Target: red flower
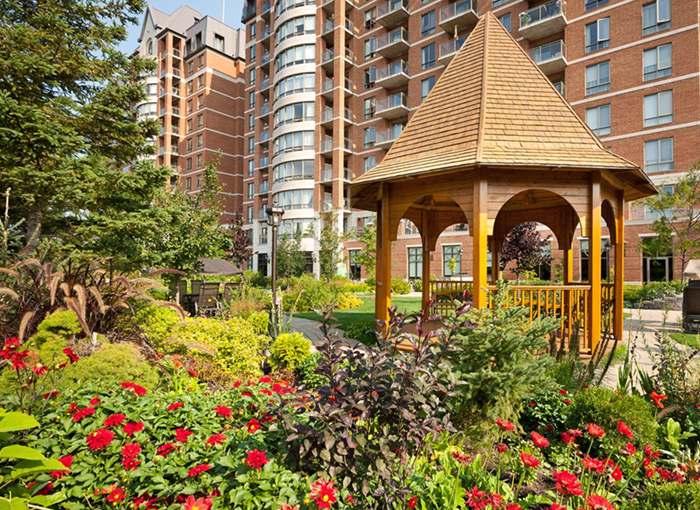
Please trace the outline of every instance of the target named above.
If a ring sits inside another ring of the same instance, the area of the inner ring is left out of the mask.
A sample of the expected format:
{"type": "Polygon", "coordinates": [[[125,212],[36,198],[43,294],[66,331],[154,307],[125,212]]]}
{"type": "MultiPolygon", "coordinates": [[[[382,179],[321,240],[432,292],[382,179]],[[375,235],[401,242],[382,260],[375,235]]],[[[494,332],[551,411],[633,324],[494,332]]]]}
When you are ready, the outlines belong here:
{"type": "Polygon", "coordinates": [[[636,451],[636,447],[631,443],[626,443],[625,447],[623,449],[623,453],[624,453],[629,456],[635,455],[636,451]]]}
{"type": "Polygon", "coordinates": [[[177,428],[175,432],[176,432],[175,438],[176,442],[185,443],[189,440],[187,439],[194,433],[191,431],[187,430],[183,428],[177,428]]]}
{"type": "Polygon", "coordinates": [[[347,503],[354,503],[356,500],[349,494],[345,497],[347,503]]]}
{"type": "Polygon", "coordinates": [[[616,510],[614,506],[606,499],[599,495],[593,494],[586,497],[586,503],[590,508],[590,510],[616,510]]]}
{"type": "Polygon", "coordinates": [[[70,348],[63,348],[63,353],[68,357],[71,364],[75,363],[75,362],[79,361],[80,357],[75,354],[70,348]]]}
{"type": "Polygon", "coordinates": [[[114,437],[114,433],[108,430],[104,429],[98,429],[98,430],[89,435],[86,440],[87,441],[88,449],[92,451],[97,451],[102,450],[112,443],[114,437]]]}
{"type": "Polygon", "coordinates": [[[78,411],[80,408],[73,402],[71,402],[67,411],[69,414],[78,411]]]}
{"type": "Polygon", "coordinates": [[[602,428],[595,424],[589,424],[587,427],[587,431],[589,435],[596,437],[601,438],[605,435],[605,431],[602,428]]]}
{"type": "Polygon", "coordinates": [[[526,467],[530,467],[534,468],[538,467],[540,463],[538,459],[531,455],[527,453],[521,452],[520,457],[523,463],[526,467]]]}
{"type": "Polygon", "coordinates": [[[230,417],[232,414],[232,409],[222,405],[219,405],[214,408],[217,414],[223,417],[230,417]]]}
{"type": "Polygon", "coordinates": [[[126,497],[124,489],[118,488],[113,488],[106,498],[108,502],[117,503],[123,501],[126,497]]]}
{"type": "Polygon", "coordinates": [[[263,466],[269,462],[266,456],[266,452],[261,451],[257,450],[248,451],[246,459],[243,462],[249,466],[250,468],[260,470],[263,466]]]}
{"type": "Polygon", "coordinates": [[[13,369],[17,371],[23,369],[26,365],[25,359],[29,356],[28,349],[20,352],[15,352],[11,358],[13,369]]]}
{"type": "Polygon", "coordinates": [[[246,425],[249,434],[253,434],[262,427],[259,421],[253,418],[246,425]]]}
{"type": "Polygon", "coordinates": [[[116,413],[111,415],[104,420],[104,427],[111,428],[117,426],[121,426],[126,418],[125,414],[120,413],[116,413]]]}
{"type": "Polygon", "coordinates": [[[281,510],[299,510],[299,505],[297,505],[293,507],[286,503],[283,503],[280,509],[281,510]]]}
{"type": "Polygon", "coordinates": [[[655,473],[653,469],[649,468],[647,469],[646,469],[645,473],[648,478],[653,478],[655,473]]]}
{"type": "Polygon", "coordinates": [[[602,474],[605,469],[605,464],[598,459],[591,458],[590,456],[586,456],[582,461],[584,468],[590,471],[595,471],[602,474]]]}
{"type": "Polygon", "coordinates": [[[157,455],[165,456],[174,451],[179,450],[180,446],[173,443],[166,443],[158,447],[156,451],[157,455]]]}
{"type": "Polygon", "coordinates": [[[246,392],[242,392],[241,396],[244,397],[252,397],[252,393],[248,391],[244,391],[246,392]]]}
{"type": "Polygon", "coordinates": [[[199,475],[213,468],[211,467],[214,467],[208,464],[202,464],[196,466],[192,468],[188,471],[187,477],[194,477],[199,475]]]}
{"type": "Polygon", "coordinates": [[[571,400],[567,399],[565,399],[562,401],[566,404],[571,404],[571,400]]]}
{"type": "Polygon", "coordinates": [[[567,507],[564,506],[557,503],[553,503],[550,508],[550,510],[567,510],[567,507]]]}
{"type": "Polygon", "coordinates": [[[617,424],[618,429],[620,433],[621,434],[631,439],[635,438],[633,433],[632,433],[631,429],[626,423],[622,421],[618,421],[617,424]]]}
{"type": "Polygon", "coordinates": [[[204,498],[195,499],[193,495],[190,495],[183,504],[183,510],[210,510],[212,503],[204,498]]]}
{"type": "Polygon", "coordinates": [[[496,446],[498,453],[503,453],[507,451],[508,450],[508,446],[506,444],[502,443],[498,443],[496,446]]]}
{"type": "Polygon", "coordinates": [[[272,391],[268,389],[263,389],[259,390],[259,393],[264,394],[270,396],[272,395],[272,391]]]}
{"type": "Polygon", "coordinates": [[[167,410],[170,411],[183,407],[183,403],[181,402],[177,402],[168,406],[167,410]]]}
{"type": "Polygon", "coordinates": [[[85,407],[87,408],[83,408],[76,411],[72,418],[73,422],[78,422],[82,420],[84,418],[95,413],[95,409],[91,407],[85,407]]]}
{"type": "Polygon", "coordinates": [[[644,452],[645,456],[651,459],[654,458],[654,459],[659,457],[661,453],[657,452],[653,452],[651,445],[647,444],[644,447],[644,452]]]}
{"type": "Polygon", "coordinates": [[[655,390],[651,392],[650,397],[654,402],[660,409],[663,409],[664,407],[663,401],[669,398],[665,395],[658,394],[655,390]]]}
{"type": "Polygon", "coordinates": [[[141,446],[137,443],[131,443],[124,446],[121,451],[122,460],[121,462],[125,469],[126,470],[134,470],[142,463],[136,458],[141,452],[141,446]]]}
{"type": "Polygon", "coordinates": [[[462,464],[466,466],[470,460],[470,456],[466,454],[455,451],[451,453],[452,458],[456,460],[462,464]]]}
{"type": "Polygon", "coordinates": [[[410,498],[407,503],[408,507],[413,510],[414,509],[416,508],[418,502],[418,498],[415,496],[414,496],[410,498]]]}
{"type": "Polygon", "coordinates": [[[486,493],[480,490],[475,485],[471,491],[465,490],[465,500],[466,504],[474,510],[480,510],[486,507],[488,503],[486,499],[486,493]]]}
{"type": "Polygon", "coordinates": [[[242,384],[243,383],[239,380],[238,380],[234,383],[233,387],[236,388],[240,387],[242,384]]]}
{"type": "Polygon", "coordinates": [[[60,391],[52,391],[41,395],[42,398],[47,399],[60,395],[60,391]]]}
{"type": "Polygon", "coordinates": [[[70,470],[73,461],[75,456],[68,455],[58,459],[59,462],[65,466],[66,470],[53,471],[49,474],[55,479],[59,479],[67,474],[70,470]]]}
{"type": "Polygon", "coordinates": [[[503,430],[508,431],[512,431],[515,429],[515,425],[511,422],[509,421],[505,421],[499,418],[497,419],[496,420],[496,424],[503,430]]]}
{"type": "Polygon", "coordinates": [[[214,446],[219,444],[223,444],[226,440],[226,436],[222,434],[215,434],[213,435],[207,439],[206,444],[210,446],[214,446]]]}
{"type": "Polygon", "coordinates": [[[508,505],[505,510],[523,510],[521,506],[517,504],[513,503],[515,504],[508,505]]]}
{"type": "Polygon", "coordinates": [[[327,509],[331,507],[332,503],[337,502],[336,493],[333,480],[329,481],[325,480],[325,478],[322,478],[311,484],[310,499],[314,501],[319,509],[327,509]]]}
{"type": "Polygon", "coordinates": [[[532,433],[531,431],[531,437],[535,445],[536,446],[540,448],[548,447],[550,444],[548,440],[543,436],[537,432],[533,431],[532,433]]]}
{"type": "Polygon", "coordinates": [[[272,381],[273,380],[269,377],[262,377],[259,379],[259,383],[271,383],[272,381]]]}
{"type": "Polygon", "coordinates": [[[48,369],[49,368],[44,365],[40,364],[38,364],[31,368],[32,373],[39,377],[43,376],[47,371],[48,369]]]}
{"type": "Polygon", "coordinates": [[[101,398],[99,397],[95,397],[89,401],[92,406],[97,406],[100,402],[101,404],[101,398]]]}
{"type": "Polygon", "coordinates": [[[577,477],[573,474],[567,471],[553,472],[556,483],[556,488],[561,494],[575,496],[582,496],[583,492],[581,484],[577,477]]]}
{"type": "MultiPolygon", "coordinates": [[[[53,491],[53,482],[48,482],[44,487],[37,491],[34,495],[37,495],[46,496],[52,493],[53,491]]],[[[39,482],[30,482],[26,487],[27,489],[31,489],[32,487],[38,483],[39,482]]]]}
{"type": "Polygon", "coordinates": [[[143,431],[145,427],[143,422],[129,422],[123,426],[123,431],[127,436],[131,436],[137,432],[143,431]]]}
{"type": "Polygon", "coordinates": [[[564,432],[561,437],[562,442],[563,442],[568,445],[575,443],[575,436],[574,436],[567,432],[564,432]]]}
{"type": "Polygon", "coordinates": [[[131,390],[135,395],[139,396],[143,396],[147,394],[147,390],[143,387],[134,383],[130,382],[125,382],[120,384],[124,388],[131,390]]]}
{"type": "Polygon", "coordinates": [[[561,389],[557,391],[562,395],[566,395],[568,394],[566,390],[561,389]]]}

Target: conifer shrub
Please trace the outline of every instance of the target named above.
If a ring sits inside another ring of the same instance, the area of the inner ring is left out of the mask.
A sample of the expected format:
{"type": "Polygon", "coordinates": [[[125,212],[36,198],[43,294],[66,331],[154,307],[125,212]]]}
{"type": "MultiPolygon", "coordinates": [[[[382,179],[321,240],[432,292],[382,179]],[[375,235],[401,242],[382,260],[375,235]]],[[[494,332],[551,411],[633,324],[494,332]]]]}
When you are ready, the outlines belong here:
{"type": "Polygon", "coordinates": [[[54,313],[46,317],[37,327],[37,331],[30,339],[30,345],[35,349],[39,356],[40,362],[46,365],[51,365],[59,358],[64,357],[62,350],[68,346],[68,342],[83,336],[83,331],[74,312],[69,310],[54,313]]]}
{"type": "Polygon", "coordinates": [[[58,386],[62,388],[76,388],[88,383],[102,384],[106,387],[110,387],[125,381],[131,381],[149,389],[155,388],[159,380],[159,375],[157,369],[150,365],[135,344],[128,342],[115,344],[104,343],[99,349],[89,356],[83,357],[75,363],[66,366],[63,377],[58,386]]]}

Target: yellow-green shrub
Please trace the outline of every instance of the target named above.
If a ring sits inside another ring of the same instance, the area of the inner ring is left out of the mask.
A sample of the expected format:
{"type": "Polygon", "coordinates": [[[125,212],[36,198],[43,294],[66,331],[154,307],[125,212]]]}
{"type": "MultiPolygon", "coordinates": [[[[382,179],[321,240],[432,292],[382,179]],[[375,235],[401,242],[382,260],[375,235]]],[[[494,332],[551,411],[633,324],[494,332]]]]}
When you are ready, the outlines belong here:
{"type": "Polygon", "coordinates": [[[133,382],[150,389],[154,388],[158,383],[159,379],[158,371],[146,361],[138,347],[134,343],[126,342],[117,344],[105,343],[93,354],[65,367],[63,377],[59,386],[63,388],[74,388],[86,383],[99,383],[111,386],[124,382],[133,382]]]}
{"type": "Polygon", "coordinates": [[[341,292],[338,297],[337,305],[339,309],[347,309],[359,307],[363,304],[363,301],[353,294],[348,292],[341,292]]]}
{"type": "Polygon", "coordinates": [[[68,341],[83,336],[82,329],[74,312],[69,310],[54,313],[48,316],[41,322],[37,328],[37,332],[30,338],[30,344],[34,350],[38,353],[41,363],[47,365],[51,365],[60,358],[66,358],[62,351],[67,346],[68,341]]]}
{"type": "Polygon", "coordinates": [[[212,360],[220,367],[233,376],[242,378],[261,375],[261,363],[263,359],[262,353],[266,342],[266,337],[257,333],[255,327],[244,319],[235,317],[229,320],[207,319],[191,320],[174,328],[172,336],[173,340],[186,346],[192,355],[205,357],[212,360]]]}
{"type": "Polygon", "coordinates": [[[301,334],[296,333],[286,333],[280,334],[272,344],[270,348],[270,354],[269,361],[273,370],[286,369],[290,371],[294,371],[301,361],[305,359],[310,354],[311,348],[311,342],[301,334]]]}
{"type": "Polygon", "coordinates": [[[142,309],[137,312],[136,317],[137,323],[144,333],[146,337],[154,346],[159,347],[169,337],[174,326],[182,321],[181,317],[174,309],[163,306],[152,305],[142,309]]]}
{"type": "Polygon", "coordinates": [[[253,328],[256,333],[260,335],[264,335],[267,333],[270,319],[268,313],[264,311],[252,313],[245,317],[245,319],[253,328]]]}

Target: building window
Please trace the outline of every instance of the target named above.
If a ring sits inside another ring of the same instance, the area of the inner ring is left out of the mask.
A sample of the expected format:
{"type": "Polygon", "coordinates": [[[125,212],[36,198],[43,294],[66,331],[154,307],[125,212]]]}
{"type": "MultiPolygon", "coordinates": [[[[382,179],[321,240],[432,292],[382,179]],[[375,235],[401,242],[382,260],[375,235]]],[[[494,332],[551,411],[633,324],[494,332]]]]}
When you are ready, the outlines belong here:
{"type": "Polygon", "coordinates": [[[254,85],[256,82],[256,72],[257,68],[251,68],[249,72],[249,85],[254,85]]]}
{"type": "Polygon", "coordinates": [[[642,11],[642,17],[643,35],[648,35],[670,28],[671,24],[671,19],[670,0],[658,0],[643,6],[642,11]]]}
{"type": "Polygon", "coordinates": [[[644,81],[648,81],[672,75],[672,44],[666,44],[647,50],[643,52],[643,67],[644,81]]]}
{"type": "Polygon", "coordinates": [[[360,254],[361,250],[358,249],[354,250],[348,250],[349,272],[349,276],[352,280],[357,281],[361,279],[361,265],[357,261],[357,256],[360,254]]]}
{"type": "Polygon", "coordinates": [[[641,243],[642,245],[642,275],[644,283],[656,281],[669,281],[673,279],[673,256],[672,252],[663,253],[659,253],[652,249],[651,244],[654,238],[644,238],[641,243]]]}
{"type": "MultiPolygon", "coordinates": [[[[580,242],[580,265],[581,281],[589,281],[589,268],[590,250],[589,239],[582,239],[580,242]]],[[[600,255],[601,259],[601,280],[606,280],[610,277],[609,254],[609,250],[610,244],[608,239],[603,238],[601,244],[601,251],[600,255]]]]}
{"type": "Polygon", "coordinates": [[[376,37],[371,37],[364,41],[364,55],[366,60],[371,58],[375,56],[376,48],[376,37]]]}
{"type": "Polygon", "coordinates": [[[435,10],[433,10],[421,16],[421,36],[427,36],[435,32],[436,28],[436,15],[435,10]]]}
{"type": "Polygon", "coordinates": [[[506,3],[511,0],[493,0],[493,7],[496,7],[502,5],[506,3]]]}
{"type": "Polygon", "coordinates": [[[193,91],[193,87],[194,83],[191,81],[190,80],[187,84],[187,93],[188,95],[192,93],[193,91]]]}
{"type": "Polygon", "coordinates": [[[297,131],[279,136],[273,140],[273,157],[277,156],[278,154],[283,153],[306,150],[314,150],[314,131],[297,131]]]}
{"type": "Polygon", "coordinates": [[[432,43],[422,48],[421,49],[421,69],[427,69],[434,66],[436,61],[435,45],[436,44],[432,43]]]}
{"type": "Polygon", "coordinates": [[[370,156],[363,159],[363,173],[365,173],[370,170],[376,166],[376,157],[374,156],[370,156]]]}
{"type": "Polygon", "coordinates": [[[200,113],[197,117],[197,128],[199,128],[203,127],[203,115],[201,114],[200,113]]]}
{"type": "Polygon", "coordinates": [[[376,79],[376,67],[370,67],[364,71],[364,88],[367,89],[374,87],[376,79]]]}
{"type": "Polygon", "coordinates": [[[186,187],[185,185],[186,191],[191,191],[192,187],[191,177],[187,177],[189,178],[186,178],[186,187]]]}
{"type": "Polygon", "coordinates": [[[253,215],[254,209],[252,206],[248,206],[247,209],[247,221],[248,223],[252,223],[253,221],[253,215]]]}
{"type": "Polygon", "coordinates": [[[422,275],[422,265],[423,255],[421,247],[408,247],[408,278],[411,279],[420,278],[422,275]]]}
{"type": "Polygon", "coordinates": [[[193,130],[193,126],[192,119],[188,119],[187,122],[187,132],[189,133],[193,130]]]}
{"type": "Polygon", "coordinates": [[[188,68],[188,76],[193,74],[194,72],[194,63],[193,61],[189,61],[187,64],[188,68]]]}
{"type": "Polygon", "coordinates": [[[193,102],[192,100],[188,100],[187,103],[187,113],[190,114],[193,112],[193,102]]]}
{"type": "Polygon", "coordinates": [[[375,24],[376,12],[375,8],[371,8],[364,12],[364,24],[365,30],[369,30],[373,28],[375,24]]]}
{"type": "Polygon", "coordinates": [[[644,97],[644,126],[647,127],[665,124],[673,122],[673,96],[672,91],[665,91],[649,95],[644,97]]]}
{"type": "Polygon", "coordinates": [[[199,189],[201,188],[201,174],[198,174],[196,177],[196,188],[199,189]]]}
{"type": "Polygon", "coordinates": [[[368,119],[374,116],[375,112],[376,104],[376,97],[372,97],[364,100],[364,119],[368,119]]]}
{"type": "Polygon", "coordinates": [[[197,169],[201,169],[203,166],[202,154],[196,156],[196,165],[197,169]]]}
{"type": "Polygon", "coordinates": [[[376,137],[376,130],[375,126],[371,126],[364,129],[363,135],[364,143],[364,148],[370,148],[374,146],[376,137]]]}
{"type": "Polygon", "coordinates": [[[585,49],[586,53],[595,51],[606,48],[610,45],[610,39],[609,18],[603,18],[587,25],[586,24],[585,30],[586,38],[585,42],[586,46],[585,49]]]}
{"type": "Polygon", "coordinates": [[[203,144],[203,136],[202,134],[198,134],[197,137],[197,147],[198,149],[202,148],[203,144]]]}
{"type": "Polygon", "coordinates": [[[251,138],[248,138],[248,154],[253,154],[254,152],[254,144],[255,142],[253,137],[249,137],[251,138]]]}
{"type": "Polygon", "coordinates": [[[204,88],[204,75],[201,75],[197,77],[198,83],[198,90],[204,88]]]}
{"type": "Polygon", "coordinates": [[[188,172],[192,170],[192,158],[188,158],[186,161],[186,171],[188,171],[188,172]]]}
{"type": "Polygon", "coordinates": [[[608,4],[610,0],[585,0],[585,9],[586,11],[594,9],[608,4]]]}
{"type": "Polygon", "coordinates": [[[256,37],[257,31],[257,27],[255,22],[252,22],[249,26],[249,39],[252,40],[256,37]]]}
{"type": "Polygon", "coordinates": [[[610,90],[610,62],[606,61],[586,67],[586,95],[596,94],[610,90]]]}
{"type": "Polygon", "coordinates": [[[200,69],[204,67],[204,56],[200,55],[198,58],[198,69],[200,69]]]}
{"type": "Polygon", "coordinates": [[[673,138],[667,138],[665,139],[654,140],[645,142],[645,171],[649,173],[669,171],[674,169],[673,142],[673,138]]]}
{"type": "Polygon", "coordinates": [[[315,63],[315,44],[309,44],[296,46],[285,49],[275,56],[275,72],[278,72],[286,68],[307,63],[315,63]]]}
{"type": "Polygon", "coordinates": [[[250,92],[249,95],[249,108],[254,108],[255,106],[255,94],[254,92],[250,92]]]}
{"type": "Polygon", "coordinates": [[[250,131],[254,130],[255,122],[255,118],[254,114],[249,114],[248,119],[248,127],[249,131],[250,131]]]}
{"type": "Polygon", "coordinates": [[[299,16],[291,19],[280,25],[275,32],[275,43],[278,44],[288,39],[298,36],[314,34],[315,32],[315,15],[309,15],[307,16],[299,16]]]}
{"type": "Polygon", "coordinates": [[[221,36],[217,34],[214,34],[214,48],[219,51],[224,52],[224,37],[221,36]]]}
{"type": "Polygon", "coordinates": [[[249,50],[249,62],[252,63],[256,61],[256,55],[257,53],[256,46],[251,46],[249,50]]]}
{"type": "Polygon", "coordinates": [[[273,169],[273,184],[284,182],[303,180],[314,180],[314,160],[295,160],[275,165],[273,169]]]}
{"type": "Polygon", "coordinates": [[[191,137],[190,139],[187,139],[186,144],[186,150],[188,153],[192,151],[192,146],[193,146],[191,137]]]}
{"type": "Polygon", "coordinates": [[[201,109],[203,106],[203,94],[200,94],[197,98],[197,105],[198,109],[201,109]]]}
{"type": "Polygon", "coordinates": [[[421,83],[421,101],[423,101],[427,96],[432,89],[436,81],[435,75],[430,77],[422,80],[421,83]]]}
{"type": "Polygon", "coordinates": [[[248,200],[252,200],[254,197],[254,183],[248,183],[247,188],[247,198],[248,200]]]}
{"type": "Polygon", "coordinates": [[[253,178],[255,170],[254,169],[254,165],[255,163],[253,159],[252,159],[248,161],[248,176],[253,178]]]}
{"type": "Polygon", "coordinates": [[[564,97],[565,97],[565,84],[563,80],[558,80],[560,81],[553,82],[553,85],[558,92],[564,97]]]}
{"type": "Polygon", "coordinates": [[[443,246],[443,276],[449,276],[461,274],[461,246],[457,245],[450,246],[443,246]]]}
{"type": "Polygon", "coordinates": [[[511,13],[507,13],[497,18],[509,33],[510,32],[511,32],[511,13]]]}
{"type": "Polygon", "coordinates": [[[298,190],[283,191],[277,194],[279,206],[286,210],[295,209],[311,209],[313,206],[313,189],[296,189],[298,190]]]}
{"type": "Polygon", "coordinates": [[[154,45],[152,40],[149,40],[148,45],[148,50],[147,50],[149,55],[153,55],[154,49],[154,45]]]}
{"type": "Polygon", "coordinates": [[[599,136],[607,135],[611,133],[611,127],[610,104],[609,104],[591,108],[586,110],[586,121],[588,125],[595,134],[599,136]]]}

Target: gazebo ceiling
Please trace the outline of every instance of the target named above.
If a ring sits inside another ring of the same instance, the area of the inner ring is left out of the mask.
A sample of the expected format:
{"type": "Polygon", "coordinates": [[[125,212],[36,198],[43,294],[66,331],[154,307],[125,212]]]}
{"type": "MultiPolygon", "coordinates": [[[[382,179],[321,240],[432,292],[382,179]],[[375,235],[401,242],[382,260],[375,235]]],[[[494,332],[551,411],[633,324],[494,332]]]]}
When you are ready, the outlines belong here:
{"type": "Polygon", "coordinates": [[[376,194],[380,182],[427,178],[440,174],[474,170],[479,168],[581,171],[603,171],[612,175],[624,190],[626,199],[631,200],[654,194],[656,190],[639,166],[607,150],[531,59],[490,11],[480,21],[380,164],[352,182],[353,207],[372,210],[376,208],[376,194]]]}

